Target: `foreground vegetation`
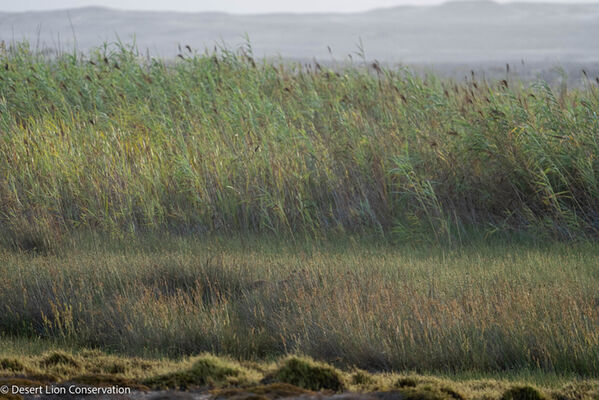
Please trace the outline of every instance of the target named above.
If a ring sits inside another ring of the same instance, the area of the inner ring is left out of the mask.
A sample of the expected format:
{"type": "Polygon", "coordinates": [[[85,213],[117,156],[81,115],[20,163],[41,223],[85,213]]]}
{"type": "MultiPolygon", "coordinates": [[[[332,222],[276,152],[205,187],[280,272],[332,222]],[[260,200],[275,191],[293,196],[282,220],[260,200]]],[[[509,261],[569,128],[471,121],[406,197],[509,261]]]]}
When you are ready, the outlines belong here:
{"type": "MultiPolygon", "coordinates": [[[[521,377],[508,379],[474,378],[451,379],[413,374],[371,373],[358,369],[340,370],[332,366],[304,357],[286,357],[269,363],[241,362],[205,354],[177,361],[119,357],[88,350],[81,350],[76,352],[48,351],[38,354],[19,355],[18,359],[11,355],[0,358],[0,384],[23,387],[57,383],[99,386],[112,386],[127,387],[139,391],[164,390],[203,390],[220,399],[253,400],[263,400],[314,394],[317,390],[329,395],[342,391],[371,394],[366,399],[445,400],[487,399],[520,400],[564,400],[593,399],[599,395],[599,380],[583,380],[567,381],[556,377],[538,382],[536,377],[521,377]]],[[[0,396],[1,399],[20,399],[18,396],[0,396]]]]}
{"type": "Polygon", "coordinates": [[[29,50],[27,43],[0,50],[0,225],[4,243],[25,249],[52,247],[64,233],[83,228],[120,234],[147,231],[190,233],[225,232],[269,232],[294,237],[369,231],[400,241],[462,241],[471,236],[517,234],[564,239],[597,236],[599,205],[598,173],[599,89],[589,77],[581,89],[551,88],[541,82],[528,88],[509,78],[495,83],[472,79],[459,83],[414,77],[408,70],[384,70],[377,64],[366,67],[357,65],[335,72],[319,66],[279,65],[255,62],[249,48],[198,55],[185,48],[177,62],[148,59],[123,46],[106,46],[86,56],[67,54],[51,60],[29,50]]]}
{"type": "Polygon", "coordinates": [[[599,288],[598,248],[592,244],[543,246],[480,245],[449,251],[337,241],[326,244],[289,245],[271,238],[249,240],[245,235],[240,239],[160,239],[108,245],[91,239],[74,241],[71,249],[44,256],[8,251],[0,252],[0,331],[13,337],[53,339],[65,346],[88,347],[137,356],[183,356],[207,352],[249,360],[258,360],[300,353],[344,367],[429,373],[534,371],[595,377],[599,374],[599,288]]]}

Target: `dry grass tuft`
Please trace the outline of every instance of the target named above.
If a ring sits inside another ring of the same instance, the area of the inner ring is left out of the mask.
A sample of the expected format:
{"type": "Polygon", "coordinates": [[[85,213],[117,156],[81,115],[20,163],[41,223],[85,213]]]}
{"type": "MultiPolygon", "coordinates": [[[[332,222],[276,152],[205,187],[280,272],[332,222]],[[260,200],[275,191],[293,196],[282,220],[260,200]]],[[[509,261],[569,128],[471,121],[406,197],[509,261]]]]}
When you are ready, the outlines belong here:
{"type": "Polygon", "coordinates": [[[24,371],[25,367],[19,360],[12,358],[0,358],[0,370],[6,370],[12,372],[19,372],[24,371]]]}
{"type": "Polygon", "coordinates": [[[545,400],[546,396],[542,394],[539,390],[533,387],[529,386],[517,386],[509,389],[502,396],[501,400],[545,400]]]}
{"type": "Polygon", "coordinates": [[[80,367],[80,363],[74,359],[71,355],[63,352],[53,352],[48,354],[40,361],[40,365],[44,367],[53,367],[51,366],[61,365],[78,368],[80,367]]]}
{"type": "Polygon", "coordinates": [[[310,390],[331,390],[335,392],[342,391],[345,387],[344,377],[340,371],[329,365],[317,362],[308,358],[290,357],[282,361],[280,367],[273,373],[271,377],[267,377],[266,380],[272,380],[286,383],[310,390]]]}
{"type": "Polygon", "coordinates": [[[155,389],[188,389],[202,387],[210,387],[244,383],[247,379],[246,370],[237,364],[209,355],[205,355],[196,359],[189,369],[183,370],[151,378],[144,381],[144,384],[155,389]]]}

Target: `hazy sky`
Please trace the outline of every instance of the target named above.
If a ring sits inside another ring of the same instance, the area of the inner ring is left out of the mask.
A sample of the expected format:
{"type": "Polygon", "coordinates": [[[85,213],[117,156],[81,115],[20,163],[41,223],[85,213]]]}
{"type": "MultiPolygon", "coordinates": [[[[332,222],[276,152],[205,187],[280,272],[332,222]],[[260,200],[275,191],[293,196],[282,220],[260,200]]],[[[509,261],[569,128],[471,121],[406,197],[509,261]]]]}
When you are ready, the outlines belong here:
{"type": "MultiPolygon", "coordinates": [[[[124,9],[146,9],[192,11],[222,11],[236,13],[301,12],[324,12],[328,11],[343,12],[359,11],[382,7],[389,7],[404,4],[434,4],[442,2],[442,0],[286,0],[159,0],[0,0],[0,11],[15,11],[42,10],[68,8],[96,5],[124,9]]],[[[592,3],[599,2],[599,0],[552,0],[555,2],[570,3],[592,3]]],[[[508,0],[500,0],[501,3],[508,0]]]]}

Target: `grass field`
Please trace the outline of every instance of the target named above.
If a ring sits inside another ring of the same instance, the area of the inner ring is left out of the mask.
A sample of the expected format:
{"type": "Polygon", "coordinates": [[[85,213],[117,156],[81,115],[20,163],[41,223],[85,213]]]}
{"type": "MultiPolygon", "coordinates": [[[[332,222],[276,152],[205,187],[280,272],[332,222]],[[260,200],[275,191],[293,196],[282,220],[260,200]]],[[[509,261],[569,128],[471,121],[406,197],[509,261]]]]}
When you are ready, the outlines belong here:
{"type": "Polygon", "coordinates": [[[503,82],[487,82],[471,77],[462,82],[416,77],[407,70],[385,70],[373,63],[335,72],[319,66],[277,65],[254,61],[250,48],[199,55],[185,48],[176,63],[147,59],[122,46],[104,47],[91,54],[45,59],[22,43],[0,51],[0,376],[27,376],[50,380],[73,379],[84,372],[156,388],[181,379],[189,386],[254,386],[264,381],[287,382],[313,390],[403,390],[402,397],[422,388],[425,398],[532,398],[505,392],[516,382],[540,386],[540,396],[576,400],[599,395],[599,247],[597,243],[599,216],[599,88],[589,79],[581,89],[552,88],[541,82],[527,87],[508,75],[503,82]],[[285,357],[294,353],[325,362],[301,361],[339,381],[331,387],[296,381],[285,357]],[[458,395],[443,391],[451,380],[458,395]]]}
{"type": "Polygon", "coordinates": [[[180,239],[162,240],[116,247],[78,244],[75,248],[55,256],[34,256],[6,251],[0,255],[0,303],[5,308],[0,316],[0,331],[19,337],[42,337],[56,339],[70,346],[93,347],[134,355],[174,357],[209,352],[256,360],[292,353],[304,354],[338,364],[372,370],[408,370],[422,372],[483,372],[531,370],[596,377],[599,370],[599,288],[598,248],[594,245],[555,245],[550,247],[488,246],[481,245],[450,251],[354,243],[293,246],[266,239],[249,241],[180,239]]]}

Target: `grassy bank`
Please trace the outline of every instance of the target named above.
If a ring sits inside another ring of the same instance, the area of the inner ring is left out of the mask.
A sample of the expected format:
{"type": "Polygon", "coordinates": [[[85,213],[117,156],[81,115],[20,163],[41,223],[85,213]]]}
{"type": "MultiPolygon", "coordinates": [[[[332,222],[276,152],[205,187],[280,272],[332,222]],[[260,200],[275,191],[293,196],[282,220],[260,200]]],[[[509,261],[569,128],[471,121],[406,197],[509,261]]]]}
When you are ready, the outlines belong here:
{"type": "MultiPolygon", "coordinates": [[[[96,351],[82,350],[71,352],[51,350],[38,354],[25,354],[21,351],[16,359],[11,353],[0,354],[0,385],[14,385],[22,387],[59,383],[99,386],[118,386],[143,391],[172,389],[185,390],[201,390],[215,398],[243,400],[258,399],[263,400],[310,395],[317,391],[329,396],[337,392],[367,393],[368,396],[352,398],[377,399],[435,400],[497,399],[532,400],[567,400],[592,399],[599,395],[599,381],[559,376],[540,376],[530,375],[493,377],[481,376],[475,378],[430,376],[411,373],[374,373],[354,368],[341,370],[333,366],[304,357],[291,356],[267,362],[242,362],[206,354],[180,360],[132,358],[115,356],[96,351]]],[[[12,400],[22,397],[7,397],[12,400]]]]}
{"type": "Polygon", "coordinates": [[[85,56],[67,54],[51,61],[30,51],[26,43],[0,50],[0,226],[4,243],[25,249],[52,247],[65,233],[82,228],[114,233],[147,231],[206,232],[268,232],[296,237],[371,230],[400,241],[462,241],[469,237],[522,233],[536,237],[571,238],[596,236],[599,211],[598,173],[599,89],[591,79],[580,90],[552,89],[542,83],[525,87],[509,77],[503,82],[486,82],[473,77],[458,83],[414,76],[404,69],[383,70],[377,65],[355,66],[336,73],[319,67],[279,66],[254,62],[249,48],[200,56],[185,49],[175,63],[147,59],[124,47],[108,46],[85,56]]]}
{"type": "Polygon", "coordinates": [[[131,242],[126,245],[99,245],[87,240],[50,256],[0,251],[0,332],[25,339],[40,337],[50,339],[64,346],[95,348],[136,356],[183,356],[208,352],[249,360],[260,360],[300,353],[342,366],[376,370],[415,371],[423,373],[492,373],[524,370],[597,377],[599,369],[599,302],[598,247],[592,244],[543,246],[479,245],[452,251],[345,242],[293,246],[271,239],[218,240],[162,239],[131,242]]]}

